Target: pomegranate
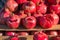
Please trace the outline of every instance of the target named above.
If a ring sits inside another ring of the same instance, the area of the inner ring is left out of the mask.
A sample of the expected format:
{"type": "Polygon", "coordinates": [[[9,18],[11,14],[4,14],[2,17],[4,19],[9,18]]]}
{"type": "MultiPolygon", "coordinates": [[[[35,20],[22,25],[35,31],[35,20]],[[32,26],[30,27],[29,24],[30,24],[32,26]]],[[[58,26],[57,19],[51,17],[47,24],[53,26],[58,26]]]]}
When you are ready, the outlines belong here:
{"type": "Polygon", "coordinates": [[[22,20],[24,21],[22,21],[24,26],[26,27],[24,28],[30,29],[34,28],[36,25],[36,21],[35,17],[31,16],[31,14],[29,12],[27,17],[22,20]]]}
{"type": "Polygon", "coordinates": [[[14,32],[6,32],[6,35],[9,36],[16,36],[18,35],[14,32]]]}
{"type": "Polygon", "coordinates": [[[7,22],[5,23],[9,26],[8,27],[15,29],[19,27],[20,21],[20,17],[14,14],[10,15],[6,20],[7,22]]]}
{"type": "Polygon", "coordinates": [[[54,25],[58,24],[59,20],[59,16],[56,14],[55,13],[53,10],[51,14],[47,14],[46,17],[47,17],[53,22],[53,26],[54,25]]]}
{"type": "Polygon", "coordinates": [[[29,1],[27,2],[22,5],[22,9],[24,9],[25,13],[27,12],[34,13],[36,10],[36,5],[31,1],[29,1]]]}
{"type": "Polygon", "coordinates": [[[39,17],[39,23],[42,28],[51,28],[52,27],[52,23],[51,20],[44,16],[40,16],[42,17],[39,17]]]}
{"type": "Polygon", "coordinates": [[[6,7],[9,8],[10,11],[15,11],[18,5],[14,0],[8,0],[6,3],[6,7]]]}
{"type": "Polygon", "coordinates": [[[44,3],[44,1],[40,1],[42,2],[38,5],[37,4],[36,10],[37,12],[40,11],[40,13],[45,14],[47,11],[47,7],[44,3]]]}
{"type": "Polygon", "coordinates": [[[50,10],[56,11],[54,12],[57,14],[59,14],[60,12],[60,6],[58,0],[56,5],[52,5],[50,6],[50,10]]]}
{"type": "Polygon", "coordinates": [[[48,37],[45,33],[41,32],[36,33],[38,34],[34,34],[33,39],[34,40],[48,40],[48,37]]]}

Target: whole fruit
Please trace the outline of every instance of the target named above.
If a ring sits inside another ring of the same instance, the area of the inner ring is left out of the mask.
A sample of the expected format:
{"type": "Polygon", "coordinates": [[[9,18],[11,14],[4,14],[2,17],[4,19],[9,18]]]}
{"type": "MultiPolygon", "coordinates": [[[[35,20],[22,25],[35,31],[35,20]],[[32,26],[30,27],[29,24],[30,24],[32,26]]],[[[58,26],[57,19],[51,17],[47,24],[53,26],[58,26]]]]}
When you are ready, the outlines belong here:
{"type": "Polygon", "coordinates": [[[52,21],[46,17],[44,16],[42,16],[38,18],[39,20],[39,25],[43,28],[51,28],[52,26],[52,21]]]}
{"type": "Polygon", "coordinates": [[[50,19],[52,21],[53,25],[54,25],[58,24],[59,20],[59,17],[53,10],[51,14],[47,14],[46,17],[50,19]]]}
{"type": "Polygon", "coordinates": [[[13,0],[9,0],[7,1],[5,6],[8,8],[9,8],[10,11],[16,11],[16,9],[18,6],[18,4],[13,0]]]}
{"type": "Polygon", "coordinates": [[[57,14],[59,14],[60,12],[60,7],[59,2],[58,0],[56,5],[52,5],[50,6],[50,10],[56,11],[54,12],[57,14]]]}
{"type": "Polygon", "coordinates": [[[22,24],[26,27],[24,28],[30,29],[34,28],[36,25],[36,21],[35,17],[31,16],[30,13],[28,13],[29,15],[25,18],[24,18],[22,22],[24,23],[22,24]]]}
{"type": "Polygon", "coordinates": [[[40,1],[42,2],[36,6],[36,10],[37,12],[40,11],[40,13],[45,14],[47,11],[47,7],[44,3],[44,1],[40,1]]]}
{"type": "Polygon", "coordinates": [[[16,36],[18,35],[14,32],[6,32],[6,35],[9,36],[16,36]]]}
{"type": "Polygon", "coordinates": [[[27,2],[22,5],[22,9],[24,9],[24,12],[27,13],[27,12],[34,13],[36,10],[36,5],[31,1],[29,1],[27,2]]]}
{"type": "Polygon", "coordinates": [[[6,22],[8,26],[9,27],[15,29],[19,27],[20,21],[20,17],[18,15],[12,14],[5,20],[8,22],[6,22]]]}
{"type": "Polygon", "coordinates": [[[34,34],[33,39],[34,40],[48,40],[48,37],[45,33],[41,32],[36,33],[38,34],[34,34]]]}

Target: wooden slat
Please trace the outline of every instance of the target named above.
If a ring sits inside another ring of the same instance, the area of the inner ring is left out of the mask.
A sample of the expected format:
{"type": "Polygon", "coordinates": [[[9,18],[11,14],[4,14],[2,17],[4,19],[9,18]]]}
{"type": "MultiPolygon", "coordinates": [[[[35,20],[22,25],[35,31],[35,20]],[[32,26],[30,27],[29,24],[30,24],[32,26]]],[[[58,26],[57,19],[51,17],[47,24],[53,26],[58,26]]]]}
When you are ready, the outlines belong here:
{"type": "Polygon", "coordinates": [[[21,26],[17,29],[10,29],[8,26],[4,25],[0,25],[0,31],[35,31],[46,30],[60,30],[60,25],[53,26],[52,28],[44,29],[38,26],[37,26],[33,29],[25,29],[25,28],[21,26]]]}
{"type": "MultiPolygon", "coordinates": [[[[28,35],[30,36],[18,36],[20,39],[25,40],[33,40],[33,35],[28,35]]],[[[10,38],[9,36],[2,36],[0,37],[2,40],[6,40],[10,38]]],[[[49,38],[54,37],[56,36],[53,35],[49,35],[49,38]]]]}

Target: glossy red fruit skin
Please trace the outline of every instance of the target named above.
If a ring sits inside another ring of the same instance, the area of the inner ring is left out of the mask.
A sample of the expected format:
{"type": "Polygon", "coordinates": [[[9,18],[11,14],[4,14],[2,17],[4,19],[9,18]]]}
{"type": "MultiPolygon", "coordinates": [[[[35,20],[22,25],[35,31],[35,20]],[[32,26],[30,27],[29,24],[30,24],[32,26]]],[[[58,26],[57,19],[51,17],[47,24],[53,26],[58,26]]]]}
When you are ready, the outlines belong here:
{"type": "Polygon", "coordinates": [[[40,17],[39,18],[39,25],[43,28],[51,28],[52,27],[52,23],[50,19],[49,19],[44,16],[40,17]]]}
{"type": "Polygon", "coordinates": [[[14,16],[11,16],[5,20],[7,20],[6,24],[7,22],[8,27],[13,28],[11,29],[15,29],[19,27],[20,21],[20,17],[16,15],[12,15],[14,16]]]}
{"type": "Polygon", "coordinates": [[[34,28],[36,25],[36,21],[35,17],[31,16],[26,17],[24,20],[23,18],[23,22],[22,20],[24,26],[26,27],[24,28],[30,29],[34,28]]]}
{"type": "Polygon", "coordinates": [[[36,6],[36,10],[37,12],[40,11],[40,13],[45,14],[47,11],[47,7],[42,1],[42,3],[36,6]]]}
{"type": "Polygon", "coordinates": [[[51,14],[47,14],[46,17],[47,17],[52,21],[53,25],[54,25],[58,24],[59,20],[59,16],[57,14],[53,13],[51,14]]]}
{"type": "Polygon", "coordinates": [[[10,0],[6,2],[6,7],[8,7],[10,11],[15,11],[18,6],[18,5],[14,0],[10,0]]]}
{"type": "Polygon", "coordinates": [[[17,37],[14,37],[10,38],[10,40],[19,40],[19,38],[17,37]]]}
{"type": "Polygon", "coordinates": [[[9,36],[16,36],[18,35],[14,32],[6,32],[6,35],[9,36]]]}
{"type": "Polygon", "coordinates": [[[19,4],[22,4],[26,2],[28,1],[26,0],[22,1],[24,0],[17,0],[15,1],[19,4]]]}
{"type": "Polygon", "coordinates": [[[58,36],[56,35],[58,35],[57,31],[50,31],[50,35],[58,36]]]}
{"type": "Polygon", "coordinates": [[[56,5],[54,5],[50,6],[50,10],[54,10],[56,14],[59,14],[60,12],[60,5],[58,4],[56,5]]]}
{"type": "Polygon", "coordinates": [[[48,36],[44,33],[42,32],[38,32],[40,33],[34,34],[33,39],[34,40],[48,40],[48,36]]]}
{"type": "Polygon", "coordinates": [[[30,35],[26,32],[19,32],[18,35],[25,36],[27,36],[30,35]]]}
{"type": "Polygon", "coordinates": [[[36,12],[36,5],[31,1],[27,1],[29,2],[24,3],[22,7],[22,10],[23,8],[25,13],[29,12],[32,13],[36,12]]]}

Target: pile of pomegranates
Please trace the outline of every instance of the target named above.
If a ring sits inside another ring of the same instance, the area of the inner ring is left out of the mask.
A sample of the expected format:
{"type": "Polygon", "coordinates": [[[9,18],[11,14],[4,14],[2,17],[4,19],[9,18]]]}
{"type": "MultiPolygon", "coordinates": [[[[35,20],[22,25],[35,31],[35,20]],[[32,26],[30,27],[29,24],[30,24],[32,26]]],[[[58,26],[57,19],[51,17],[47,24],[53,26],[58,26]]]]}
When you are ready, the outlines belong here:
{"type": "MultiPolygon", "coordinates": [[[[3,9],[0,13],[0,24],[6,24],[9,28],[14,29],[15,29],[19,28],[22,23],[22,25],[23,27],[28,29],[32,29],[38,26],[42,28],[47,29],[52,27],[58,24],[59,22],[60,24],[60,0],[46,0],[48,1],[44,0],[7,0],[3,9]]],[[[33,40],[49,40],[48,37],[47,33],[48,34],[51,35],[55,35],[56,36],[60,34],[60,31],[56,32],[58,31],[50,31],[45,34],[44,32],[34,32],[33,35],[34,33],[33,40]]],[[[21,35],[24,36],[30,35],[26,32],[17,32],[19,33],[13,32],[6,32],[5,34],[8,36],[14,36],[9,40],[19,40],[18,36],[20,35],[21,37],[21,35]]],[[[53,40],[60,40],[60,38],[58,37],[54,37],[53,40]]]]}
{"type": "Polygon", "coordinates": [[[15,29],[19,28],[20,24],[22,24],[25,28],[29,29],[33,29],[33,28],[37,26],[35,25],[38,25],[43,28],[50,28],[54,25],[57,25],[59,23],[60,17],[60,7],[59,3],[60,1],[58,0],[52,0],[54,1],[47,0],[48,5],[47,5],[45,0],[23,0],[25,1],[21,0],[7,0],[7,2],[5,4],[4,8],[0,14],[1,14],[0,17],[0,24],[5,24],[10,28],[15,29]],[[52,4],[52,2],[53,2],[53,3],[52,4]],[[50,5],[50,3],[51,3],[51,4],[50,5]],[[54,3],[55,3],[55,4],[54,5],[54,3]]]}
{"type": "Polygon", "coordinates": [[[28,36],[30,34],[27,32],[18,32],[8,31],[7,33],[6,31],[4,35],[6,36],[10,36],[9,40],[21,40],[19,36],[28,36]]]}

